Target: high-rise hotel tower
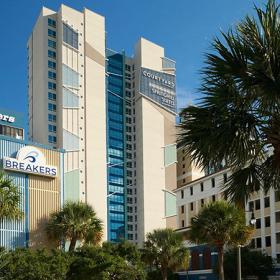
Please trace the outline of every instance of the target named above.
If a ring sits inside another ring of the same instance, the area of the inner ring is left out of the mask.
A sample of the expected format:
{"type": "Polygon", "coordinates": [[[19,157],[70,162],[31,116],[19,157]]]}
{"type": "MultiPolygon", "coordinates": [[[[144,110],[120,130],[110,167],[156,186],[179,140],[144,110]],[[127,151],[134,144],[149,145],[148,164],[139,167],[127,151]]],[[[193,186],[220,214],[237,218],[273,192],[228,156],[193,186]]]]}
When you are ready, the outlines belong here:
{"type": "Polygon", "coordinates": [[[103,17],[87,9],[81,12],[61,4],[58,12],[43,8],[28,42],[29,130],[29,139],[65,150],[65,200],[80,200],[91,204],[104,223],[105,239],[117,241],[123,238],[142,244],[146,233],[156,228],[176,225],[174,214],[175,198],[169,190],[176,189],[176,137],[175,127],[176,105],[175,82],[175,62],[165,57],[163,48],[142,38],[137,42],[133,57],[127,57],[124,52],[116,52],[105,48],[105,21],[103,17]]]}

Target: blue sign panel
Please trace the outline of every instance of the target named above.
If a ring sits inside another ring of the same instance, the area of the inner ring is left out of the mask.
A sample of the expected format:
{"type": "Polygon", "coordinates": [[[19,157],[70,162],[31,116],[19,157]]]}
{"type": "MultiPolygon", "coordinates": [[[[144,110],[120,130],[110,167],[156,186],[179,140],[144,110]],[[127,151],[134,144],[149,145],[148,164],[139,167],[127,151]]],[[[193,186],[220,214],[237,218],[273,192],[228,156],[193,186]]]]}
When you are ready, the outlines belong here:
{"type": "Polygon", "coordinates": [[[0,108],[0,124],[1,124],[5,125],[19,128],[23,128],[24,125],[23,120],[23,115],[20,113],[16,113],[9,110],[0,108]]]}
{"type": "Polygon", "coordinates": [[[140,87],[140,93],[150,98],[160,105],[173,112],[176,113],[176,86],[175,75],[168,74],[166,73],[160,72],[145,68],[141,68],[140,87]]]}

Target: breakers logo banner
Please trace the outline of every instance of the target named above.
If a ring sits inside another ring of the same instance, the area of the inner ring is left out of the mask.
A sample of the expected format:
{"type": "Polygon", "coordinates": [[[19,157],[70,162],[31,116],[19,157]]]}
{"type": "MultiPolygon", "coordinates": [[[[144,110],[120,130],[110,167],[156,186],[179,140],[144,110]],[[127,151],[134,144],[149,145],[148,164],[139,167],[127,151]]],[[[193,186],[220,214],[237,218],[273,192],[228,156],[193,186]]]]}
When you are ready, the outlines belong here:
{"type": "Polygon", "coordinates": [[[28,173],[36,175],[54,177],[58,176],[57,175],[57,168],[55,167],[46,165],[46,160],[44,154],[38,149],[32,146],[25,146],[18,151],[16,158],[4,158],[3,161],[3,168],[12,171],[20,172],[24,173],[28,173]]]}
{"type": "Polygon", "coordinates": [[[141,68],[140,91],[140,93],[150,98],[164,107],[176,113],[176,93],[175,76],[170,74],[160,72],[145,68],[141,68]]]}

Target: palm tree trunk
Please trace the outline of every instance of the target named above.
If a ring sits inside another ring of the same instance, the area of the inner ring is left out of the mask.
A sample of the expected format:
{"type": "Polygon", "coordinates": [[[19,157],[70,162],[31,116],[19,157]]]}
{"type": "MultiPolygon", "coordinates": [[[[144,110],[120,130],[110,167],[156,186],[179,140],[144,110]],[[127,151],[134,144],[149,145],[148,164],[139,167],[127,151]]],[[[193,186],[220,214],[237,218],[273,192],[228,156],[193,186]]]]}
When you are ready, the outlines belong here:
{"type": "Polygon", "coordinates": [[[75,249],[76,244],[77,240],[76,236],[75,235],[74,237],[72,237],[70,241],[69,252],[73,252],[75,249]]]}
{"type": "Polygon", "coordinates": [[[219,276],[219,280],[224,280],[224,269],[223,265],[224,261],[224,251],[223,246],[220,246],[216,249],[218,249],[218,260],[219,276]]]}
{"type": "Polygon", "coordinates": [[[165,268],[161,268],[161,272],[162,278],[163,280],[167,280],[167,269],[165,268]]]}

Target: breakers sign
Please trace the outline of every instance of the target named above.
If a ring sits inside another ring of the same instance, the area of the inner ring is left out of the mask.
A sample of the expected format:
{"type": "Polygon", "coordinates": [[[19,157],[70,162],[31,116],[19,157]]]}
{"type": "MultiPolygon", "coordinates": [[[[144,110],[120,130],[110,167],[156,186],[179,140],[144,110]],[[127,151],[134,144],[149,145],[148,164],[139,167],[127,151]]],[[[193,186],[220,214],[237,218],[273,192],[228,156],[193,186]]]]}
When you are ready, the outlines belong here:
{"type": "Polygon", "coordinates": [[[4,114],[1,114],[0,112],[0,121],[5,121],[10,123],[14,123],[15,121],[15,117],[4,114]]]}
{"type": "Polygon", "coordinates": [[[17,152],[16,160],[15,158],[7,158],[7,157],[3,159],[3,168],[7,170],[38,175],[42,176],[57,177],[57,168],[53,166],[46,165],[46,160],[44,154],[38,149],[32,146],[26,146],[22,148],[17,152]]]}
{"type": "Polygon", "coordinates": [[[150,98],[164,107],[176,113],[176,93],[175,76],[167,73],[160,72],[145,68],[141,68],[140,89],[140,93],[150,98]]]}

